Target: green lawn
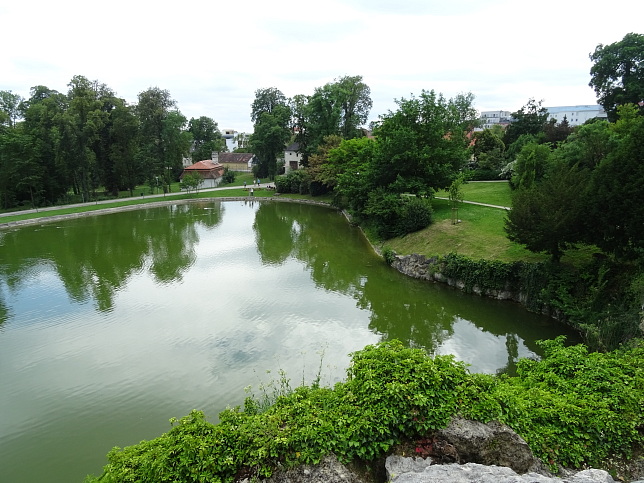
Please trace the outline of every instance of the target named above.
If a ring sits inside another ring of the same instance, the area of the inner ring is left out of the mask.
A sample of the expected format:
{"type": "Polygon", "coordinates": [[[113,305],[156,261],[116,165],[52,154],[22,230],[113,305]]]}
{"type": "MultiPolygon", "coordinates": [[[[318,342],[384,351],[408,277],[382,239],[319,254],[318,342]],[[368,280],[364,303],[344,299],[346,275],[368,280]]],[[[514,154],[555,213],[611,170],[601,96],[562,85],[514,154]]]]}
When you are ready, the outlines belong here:
{"type": "MultiPolygon", "coordinates": [[[[500,206],[511,207],[511,190],[508,181],[490,182],[471,182],[463,184],[462,188],[465,201],[472,201],[500,206]]],[[[435,196],[448,198],[449,194],[445,191],[438,191],[435,196]]]]}
{"type": "MultiPolygon", "coordinates": [[[[434,211],[434,222],[427,228],[405,236],[388,240],[384,243],[398,253],[403,255],[415,253],[430,256],[456,253],[476,259],[498,260],[507,262],[520,261],[546,261],[550,257],[545,254],[536,254],[529,251],[522,246],[507,239],[504,229],[506,210],[464,203],[460,204],[458,211],[459,224],[452,224],[452,210],[449,200],[433,199],[432,204],[434,211]]],[[[464,200],[501,206],[511,206],[511,192],[507,182],[469,182],[463,186],[464,200]]],[[[578,265],[586,263],[598,250],[594,247],[582,247],[566,251],[561,261],[565,264],[578,265]]],[[[443,192],[436,195],[447,197],[447,193],[443,192]]]]}
{"type": "Polygon", "coordinates": [[[429,256],[456,253],[478,259],[482,258],[495,260],[512,261],[524,260],[539,261],[547,259],[545,255],[533,254],[521,246],[507,239],[503,228],[506,210],[462,203],[458,211],[459,224],[452,224],[452,212],[450,203],[446,200],[435,199],[432,203],[434,210],[434,222],[429,227],[402,237],[387,240],[385,244],[401,255],[415,253],[429,256]]]}
{"type": "MultiPolygon", "coordinates": [[[[174,200],[181,200],[211,198],[232,197],[251,197],[248,190],[241,187],[239,189],[229,190],[205,191],[190,194],[184,193],[172,193],[167,195],[167,197],[136,197],[112,201],[78,207],[62,207],[55,209],[33,213],[16,212],[11,215],[0,217],[0,223],[8,223],[18,221],[44,217],[94,211],[125,206],[148,204],[158,202],[174,200]]],[[[276,194],[273,190],[262,189],[254,188],[254,197],[271,197],[276,194]]]]}

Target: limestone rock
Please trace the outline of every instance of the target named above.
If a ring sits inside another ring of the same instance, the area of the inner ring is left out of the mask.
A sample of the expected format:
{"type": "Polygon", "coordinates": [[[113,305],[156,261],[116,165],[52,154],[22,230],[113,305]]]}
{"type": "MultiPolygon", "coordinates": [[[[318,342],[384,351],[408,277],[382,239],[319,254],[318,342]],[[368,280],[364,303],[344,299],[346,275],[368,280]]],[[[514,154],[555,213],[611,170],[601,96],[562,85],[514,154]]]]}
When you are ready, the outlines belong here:
{"type": "Polygon", "coordinates": [[[317,465],[302,465],[288,470],[275,472],[271,477],[263,481],[267,483],[367,483],[357,475],[351,472],[347,467],[340,463],[334,455],[328,455],[317,465]]]}
{"type": "MultiPolygon", "coordinates": [[[[608,473],[602,470],[587,470],[577,473],[570,478],[562,479],[542,475],[535,473],[530,473],[519,475],[511,469],[506,467],[480,465],[475,463],[442,465],[429,465],[421,472],[415,471],[398,474],[389,472],[389,482],[394,483],[519,483],[615,483],[608,473]]],[[[404,462],[389,463],[388,467],[395,471],[406,467],[404,462]]],[[[417,470],[420,466],[420,462],[416,461],[412,464],[417,470]]]]}
{"type": "Polygon", "coordinates": [[[438,432],[436,436],[443,439],[455,447],[458,454],[458,463],[478,463],[484,465],[494,465],[508,467],[518,473],[535,472],[543,474],[549,474],[541,462],[533,454],[527,443],[509,427],[497,422],[484,423],[458,418],[454,418],[446,428],[438,432]]]}

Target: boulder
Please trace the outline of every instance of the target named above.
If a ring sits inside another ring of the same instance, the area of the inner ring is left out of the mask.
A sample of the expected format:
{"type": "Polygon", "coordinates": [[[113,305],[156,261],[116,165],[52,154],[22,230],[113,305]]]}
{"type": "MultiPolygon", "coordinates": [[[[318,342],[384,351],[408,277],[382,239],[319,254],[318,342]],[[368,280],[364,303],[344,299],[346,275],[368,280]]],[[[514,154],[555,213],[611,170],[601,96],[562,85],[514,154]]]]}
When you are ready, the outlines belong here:
{"type": "Polygon", "coordinates": [[[445,441],[455,448],[457,455],[456,463],[476,463],[484,465],[496,465],[510,468],[519,474],[531,472],[550,475],[541,461],[534,456],[527,443],[509,427],[497,422],[484,423],[458,418],[454,418],[446,428],[436,433],[436,438],[445,441]]]}
{"type": "Polygon", "coordinates": [[[412,458],[395,457],[389,457],[386,464],[390,483],[524,483],[616,483],[606,471],[593,469],[581,471],[565,479],[556,478],[535,473],[529,473],[521,475],[506,467],[492,466],[486,466],[474,463],[441,465],[431,465],[428,460],[424,469],[420,472],[421,462],[417,460],[411,463],[400,460],[412,458]],[[413,471],[401,472],[410,467],[414,467],[413,471]]]}

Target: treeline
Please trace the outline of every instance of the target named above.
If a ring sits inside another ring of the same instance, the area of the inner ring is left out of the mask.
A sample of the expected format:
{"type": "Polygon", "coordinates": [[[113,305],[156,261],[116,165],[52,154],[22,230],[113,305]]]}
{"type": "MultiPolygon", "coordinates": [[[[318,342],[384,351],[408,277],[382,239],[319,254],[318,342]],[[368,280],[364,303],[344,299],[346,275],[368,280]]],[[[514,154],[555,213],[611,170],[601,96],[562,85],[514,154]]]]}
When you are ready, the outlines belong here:
{"type": "Polygon", "coordinates": [[[135,186],[146,182],[152,187],[166,190],[182,171],[182,159],[191,154],[201,159],[210,159],[212,150],[225,150],[225,142],[214,120],[205,116],[187,121],[167,91],[154,86],[140,93],[136,104],[130,105],[106,85],[76,75],[68,85],[68,93],[61,93],[44,86],[33,87],[27,100],[9,91],[0,91],[0,209],[8,209],[24,206],[43,206],[75,201],[95,200],[99,188],[114,196],[123,190],[133,190],[135,186]]]}

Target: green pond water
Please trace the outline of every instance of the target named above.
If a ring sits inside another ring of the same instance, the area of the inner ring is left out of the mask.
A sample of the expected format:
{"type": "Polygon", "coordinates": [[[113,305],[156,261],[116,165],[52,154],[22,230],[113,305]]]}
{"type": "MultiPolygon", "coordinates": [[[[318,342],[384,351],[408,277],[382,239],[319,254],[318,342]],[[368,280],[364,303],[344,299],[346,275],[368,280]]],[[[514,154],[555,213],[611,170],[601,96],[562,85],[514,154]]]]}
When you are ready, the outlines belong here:
{"type": "Polygon", "coordinates": [[[324,385],[343,380],[351,352],[380,341],[395,338],[435,354],[452,354],[479,372],[512,371],[518,357],[538,357],[537,340],[572,332],[546,318],[528,313],[517,305],[470,296],[437,284],[410,279],[389,267],[374,253],[362,234],[334,209],[301,204],[251,201],[223,202],[203,201],[67,220],[0,231],[0,480],[10,482],[81,482],[86,474],[100,474],[109,449],[156,437],[171,428],[168,420],[201,408],[213,423],[222,409],[242,403],[249,385],[256,390],[285,371],[293,386],[311,381],[319,374],[324,385]]]}

